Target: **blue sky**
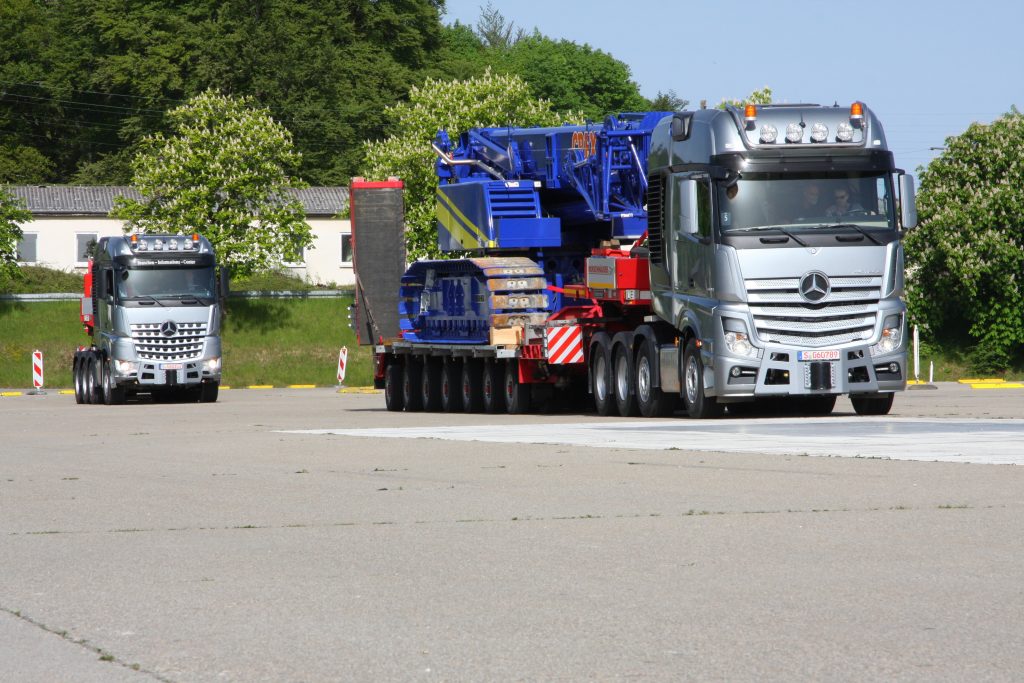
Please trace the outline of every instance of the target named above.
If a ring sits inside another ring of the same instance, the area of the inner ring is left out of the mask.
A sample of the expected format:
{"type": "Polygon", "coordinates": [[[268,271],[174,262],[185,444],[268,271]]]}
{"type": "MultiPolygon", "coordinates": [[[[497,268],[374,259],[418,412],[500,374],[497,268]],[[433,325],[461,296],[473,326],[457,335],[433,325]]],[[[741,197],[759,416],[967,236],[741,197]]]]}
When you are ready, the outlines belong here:
{"type": "MultiPolygon", "coordinates": [[[[632,0],[628,2],[560,0],[496,0],[491,4],[518,27],[601,49],[628,65],[644,96],[672,89],[694,107],[704,98],[711,107],[726,98],[742,98],[754,90],[770,85],[776,102],[848,103],[862,100],[880,116],[898,165],[911,172],[930,161],[947,136],[960,134],[974,121],[989,122],[1010,110],[1012,104],[1024,111],[1024,0],[961,1],[943,0],[861,0],[857,2],[714,0],[632,0]]],[[[448,0],[444,22],[475,25],[487,0],[448,0]]]]}

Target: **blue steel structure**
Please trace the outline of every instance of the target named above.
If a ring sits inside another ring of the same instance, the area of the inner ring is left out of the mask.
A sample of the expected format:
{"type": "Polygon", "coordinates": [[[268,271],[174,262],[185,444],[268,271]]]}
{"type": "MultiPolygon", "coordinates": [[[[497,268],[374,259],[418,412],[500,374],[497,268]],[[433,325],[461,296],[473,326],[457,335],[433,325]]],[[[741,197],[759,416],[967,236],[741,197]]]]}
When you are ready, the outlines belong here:
{"type": "Polygon", "coordinates": [[[415,262],[402,279],[399,308],[403,338],[408,340],[474,344],[486,343],[492,329],[542,323],[552,313],[577,302],[560,292],[564,286],[583,282],[586,259],[594,248],[613,240],[635,241],[646,233],[647,215],[645,204],[647,160],[654,126],[671,112],[623,113],[602,123],[551,127],[500,127],[471,129],[454,144],[444,130],[438,134],[434,147],[436,151],[438,244],[442,251],[467,253],[473,258],[415,262]]]}

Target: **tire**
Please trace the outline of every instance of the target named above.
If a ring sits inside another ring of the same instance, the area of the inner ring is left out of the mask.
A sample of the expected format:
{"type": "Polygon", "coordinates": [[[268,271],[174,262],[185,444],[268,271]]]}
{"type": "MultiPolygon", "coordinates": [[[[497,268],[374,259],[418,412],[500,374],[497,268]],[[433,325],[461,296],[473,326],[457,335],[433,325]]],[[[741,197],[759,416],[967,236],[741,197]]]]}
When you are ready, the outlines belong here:
{"type": "Polygon", "coordinates": [[[683,361],[684,404],[689,416],[695,419],[711,419],[720,417],[724,413],[725,406],[705,394],[703,383],[704,368],[695,339],[691,338],[686,344],[683,361]]]}
{"type": "Polygon", "coordinates": [[[800,411],[803,415],[812,416],[826,416],[832,413],[838,397],[834,395],[823,395],[821,396],[811,396],[800,398],[800,411]]]}
{"type": "Polygon", "coordinates": [[[597,413],[602,416],[610,416],[616,408],[613,385],[613,380],[611,350],[611,340],[605,333],[594,334],[590,361],[591,365],[591,392],[597,413]]]}
{"type": "Polygon", "coordinates": [[[99,360],[101,372],[102,400],[105,405],[119,405],[125,403],[125,391],[123,387],[117,385],[114,379],[110,359],[99,360]]]}
{"type": "Polygon", "coordinates": [[[664,417],[670,415],[674,410],[676,402],[675,396],[663,392],[660,388],[654,386],[654,374],[656,349],[654,342],[651,338],[646,338],[642,343],[634,365],[634,384],[636,392],[636,399],[640,414],[646,417],[664,417]]]}
{"type": "Polygon", "coordinates": [[[424,359],[420,385],[422,410],[429,412],[437,412],[441,410],[442,374],[443,369],[441,359],[428,357],[424,359]]]}
{"type": "Polygon", "coordinates": [[[202,384],[199,393],[199,403],[213,403],[217,401],[219,392],[219,382],[208,382],[202,384]]]}
{"type": "Polygon", "coordinates": [[[484,411],[483,384],[483,364],[479,359],[467,359],[462,362],[462,368],[460,385],[461,389],[463,411],[467,413],[478,413],[484,411]]]}
{"type": "Polygon", "coordinates": [[[393,412],[402,411],[404,407],[403,392],[403,382],[404,366],[396,362],[391,362],[386,366],[384,382],[384,392],[386,409],[393,412]]]}
{"type": "Polygon", "coordinates": [[[851,396],[850,399],[856,413],[863,416],[870,416],[885,415],[889,413],[893,404],[894,398],[894,393],[889,393],[872,396],[851,396]]]}
{"type": "Polygon", "coordinates": [[[76,404],[81,404],[85,403],[84,370],[84,358],[80,355],[76,353],[73,362],[73,380],[76,404]]]}
{"type": "Polygon", "coordinates": [[[503,386],[505,408],[509,414],[522,414],[530,412],[531,406],[531,386],[520,382],[518,361],[510,360],[505,362],[505,368],[503,386]]]}
{"type": "Polygon", "coordinates": [[[630,350],[627,346],[621,344],[616,346],[614,351],[613,382],[615,400],[619,415],[623,417],[629,417],[638,415],[638,410],[635,392],[633,366],[630,350]]]}
{"type": "Polygon", "coordinates": [[[441,384],[441,409],[448,413],[462,411],[463,407],[462,403],[463,397],[461,389],[462,363],[454,359],[446,359],[443,365],[441,384]]]}
{"type": "Polygon", "coordinates": [[[413,412],[422,410],[422,361],[412,356],[408,356],[405,361],[402,383],[402,399],[405,411],[413,412]]]}
{"type": "Polygon", "coordinates": [[[490,359],[484,362],[483,379],[483,406],[484,412],[492,414],[505,411],[503,384],[504,380],[504,362],[490,359]]]}
{"type": "Polygon", "coordinates": [[[102,399],[102,394],[100,382],[100,367],[98,358],[94,354],[89,354],[85,362],[85,375],[84,379],[85,395],[85,402],[89,404],[100,404],[102,399]]]}

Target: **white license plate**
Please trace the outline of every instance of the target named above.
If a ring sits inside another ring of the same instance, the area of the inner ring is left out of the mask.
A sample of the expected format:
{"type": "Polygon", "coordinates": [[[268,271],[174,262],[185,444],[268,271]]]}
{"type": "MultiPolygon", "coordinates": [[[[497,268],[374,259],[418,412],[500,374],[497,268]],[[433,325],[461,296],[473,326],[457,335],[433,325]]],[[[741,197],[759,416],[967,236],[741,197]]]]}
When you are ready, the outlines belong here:
{"type": "Polygon", "coordinates": [[[838,360],[840,356],[839,350],[814,350],[810,351],[799,351],[797,355],[798,361],[831,361],[838,360]]]}
{"type": "Polygon", "coordinates": [[[183,363],[166,363],[162,365],[162,370],[179,370],[183,368],[183,363]]]}

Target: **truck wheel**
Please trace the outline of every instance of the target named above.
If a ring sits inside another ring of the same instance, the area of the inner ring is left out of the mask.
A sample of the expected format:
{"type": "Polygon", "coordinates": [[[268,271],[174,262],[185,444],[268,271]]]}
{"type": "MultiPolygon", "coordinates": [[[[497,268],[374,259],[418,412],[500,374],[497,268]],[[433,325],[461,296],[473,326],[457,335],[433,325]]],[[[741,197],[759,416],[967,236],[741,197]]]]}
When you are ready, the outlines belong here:
{"type": "Polygon", "coordinates": [[[703,383],[704,369],[699,350],[695,340],[691,338],[687,343],[684,354],[683,376],[684,386],[684,402],[688,415],[695,419],[708,419],[720,417],[724,413],[725,406],[714,399],[705,395],[703,383]]]}
{"type": "Polygon", "coordinates": [[[614,354],[614,387],[615,399],[619,414],[623,417],[637,416],[638,412],[635,392],[633,385],[633,367],[630,350],[626,345],[621,344],[616,347],[614,354]]]}
{"type": "Polygon", "coordinates": [[[100,367],[99,360],[95,355],[91,353],[87,356],[85,374],[85,402],[89,404],[98,404],[101,402],[100,367]]]}
{"type": "Polygon", "coordinates": [[[607,334],[599,333],[594,335],[591,354],[591,391],[597,413],[602,416],[610,416],[615,408],[611,354],[611,341],[607,334]]]}
{"type": "Polygon", "coordinates": [[[444,412],[458,412],[462,410],[462,392],[461,387],[462,365],[457,359],[446,359],[443,365],[441,384],[441,407],[444,412]]]}
{"type": "Polygon", "coordinates": [[[505,408],[503,387],[504,373],[504,364],[500,361],[489,359],[484,362],[483,381],[483,408],[486,413],[494,413],[503,412],[505,408]]]}
{"type": "Polygon", "coordinates": [[[480,360],[467,358],[462,362],[461,383],[462,404],[464,412],[471,413],[478,413],[484,410],[483,388],[483,364],[480,360]]]}
{"type": "Polygon", "coordinates": [[[102,393],[103,403],[106,405],[116,405],[123,404],[125,400],[125,392],[124,388],[117,385],[114,378],[111,366],[111,361],[108,359],[99,360],[101,372],[102,393]]]}
{"type": "Polygon", "coordinates": [[[217,401],[219,390],[219,382],[208,382],[202,384],[199,393],[199,403],[213,403],[217,401]]]}
{"type": "Polygon", "coordinates": [[[384,390],[386,407],[388,411],[400,411],[404,408],[403,393],[403,379],[404,369],[402,365],[396,362],[392,362],[387,365],[385,372],[384,390]]]}
{"type": "Polygon", "coordinates": [[[640,413],[645,417],[662,417],[670,415],[675,407],[675,397],[664,392],[658,387],[654,387],[654,356],[656,349],[652,339],[646,338],[642,344],[635,363],[635,378],[636,398],[640,413]]]}
{"type": "Polygon", "coordinates": [[[442,379],[442,369],[441,359],[428,357],[424,359],[421,380],[421,403],[423,411],[436,412],[441,409],[442,379]]]}
{"type": "Polygon", "coordinates": [[[80,354],[76,353],[73,360],[73,380],[76,404],[81,404],[85,403],[84,373],[83,371],[84,365],[83,359],[80,354]]]}
{"type": "Polygon", "coordinates": [[[510,360],[505,363],[504,384],[504,400],[507,412],[511,414],[521,414],[530,412],[531,406],[531,386],[520,382],[518,363],[514,360],[510,360]]]}
{"type": "Polygon", "coordinates": [[[850,399],[856,413],[863,416],[881,415],[885,415],[889,413],[893,404],[894,398],[894,393],[889,393],[872,396],[851,396],[850,399]]]}
{"type": "Polygon", "coordinates": [[[422,410],[422,361],[412,356],[407,356],[404,368],[402,386],[402,400],[406,411],[418,411],[422,410]]]}

